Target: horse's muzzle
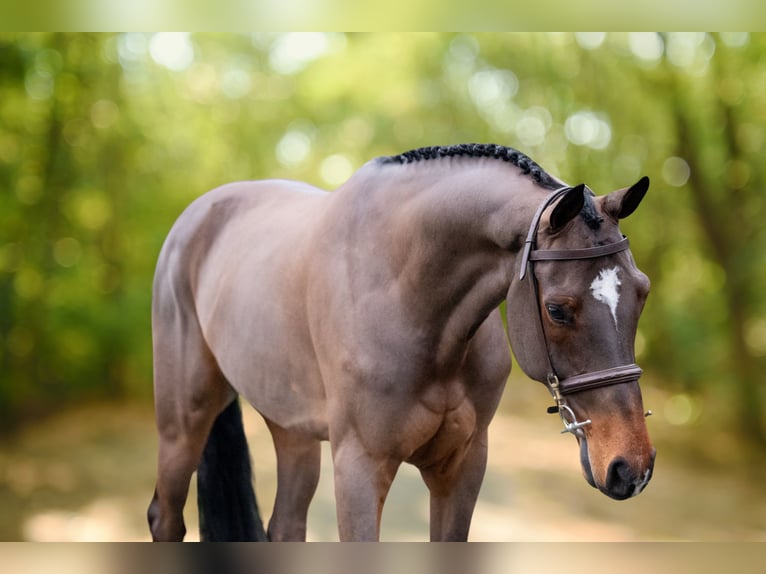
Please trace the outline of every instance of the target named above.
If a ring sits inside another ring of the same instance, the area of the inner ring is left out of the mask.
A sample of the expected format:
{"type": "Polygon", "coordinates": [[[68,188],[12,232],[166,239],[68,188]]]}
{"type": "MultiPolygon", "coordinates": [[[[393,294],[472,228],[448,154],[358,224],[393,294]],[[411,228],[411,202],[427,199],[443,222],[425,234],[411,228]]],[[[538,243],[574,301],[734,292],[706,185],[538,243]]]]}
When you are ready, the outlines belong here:
{"type": "Polygon", "coordinates": [[[616,457],[610,464],[607,470],[605,484],[600,490],[610,497],[617,500],[624,500],[636,496],[645,488],[652,476],[656,451],[652,448],[651,458],[647,467],[642,469],[637,469],[629,464],[625,458],[621,457],[616,457]]]}
{"type": "Polygon", "coordinates": [[[648,465],[642,468],[633,468],[624,457],[620,456],[614,458],[607,469],[605,481],[603,485],[596,483],[590,461],[587,439],[583,438],[578,438],[580,449],[580,460],[584,477],[589,484],[615,500],[625,500],[639,494],[645,488],[652,476],[654,463],[656,455],[656,450],[652,449],[648,465]]]}

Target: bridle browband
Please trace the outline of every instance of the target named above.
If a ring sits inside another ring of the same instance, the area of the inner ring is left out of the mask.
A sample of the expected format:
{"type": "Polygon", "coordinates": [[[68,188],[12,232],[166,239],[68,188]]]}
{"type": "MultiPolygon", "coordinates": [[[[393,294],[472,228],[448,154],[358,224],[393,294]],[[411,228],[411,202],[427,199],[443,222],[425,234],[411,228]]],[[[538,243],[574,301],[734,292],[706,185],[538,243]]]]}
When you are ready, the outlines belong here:
{"type": "Polygon", "coordinates": [[[558,199],[572,188],[568,186],[554,191],[540,205],[534,215],[527,235],[521,261],[520,281],[528,275],[532,278],[529,283],[533,299],[537,308],[539,320],[536,324],[538,339],[545,350],[544,356],[547,364],[546,384],[553,397],[556,404],[548,409],[548,413],[558,413],[564,424],[563,433],[569,432],[582,437],[582,428],[591,423],[590,419],[583,421],[577,421],[575,414],[565,402],[566,395],[607,386],[637,381],[643,371],[636,363],[573,376],[561,380],[553,366],[543,326],[543,317],[538,294],[538,285],[534,270],[534,261],[565,261],[599,258],[627,250],[630,245],[626,236],[614,243],[587,248],[558,250],[535,250],[537,232],[543,212],[558,199]]]}

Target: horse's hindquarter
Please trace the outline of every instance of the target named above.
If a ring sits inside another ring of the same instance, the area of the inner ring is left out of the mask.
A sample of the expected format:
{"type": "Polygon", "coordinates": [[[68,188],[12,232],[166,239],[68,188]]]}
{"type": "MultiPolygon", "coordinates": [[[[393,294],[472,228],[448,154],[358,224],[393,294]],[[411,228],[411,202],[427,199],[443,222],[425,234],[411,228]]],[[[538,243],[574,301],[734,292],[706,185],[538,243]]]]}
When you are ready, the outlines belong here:
{"type": "Polygon", "coordinates": [[[305,297],[306,244],[312,234],[312,229],[326,202],[327,194],[298,182],[265,181],[230,184],[209,201],[207,226],[210,244],[198,272],[195,298],[198,317],[204,336],[222,371],[231,385],[265,416],[283,427],[301,429],[321,436],[325,434],[324,394],[306,324],[305,297]]]}

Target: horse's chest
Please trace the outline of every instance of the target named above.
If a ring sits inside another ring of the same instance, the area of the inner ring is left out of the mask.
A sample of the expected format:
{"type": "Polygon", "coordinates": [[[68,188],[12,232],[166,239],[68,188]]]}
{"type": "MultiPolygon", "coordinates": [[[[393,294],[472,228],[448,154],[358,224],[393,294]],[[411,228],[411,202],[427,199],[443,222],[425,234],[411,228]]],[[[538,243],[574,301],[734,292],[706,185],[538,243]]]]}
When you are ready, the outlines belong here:
{"type": "Polygon", "coordinates": [[[428,410],[422,413],[423,421],[428,424],[414,424],[422,428],[430,427],[435,430],[430,434],[422,437],[423,443],[417,448],[409,459],[410,462],[420,467],[436,465],[458,458],[468,445],[476,430],[476,411],[472,402],[466,396],[454,406],[440,413],[428,410]]]}

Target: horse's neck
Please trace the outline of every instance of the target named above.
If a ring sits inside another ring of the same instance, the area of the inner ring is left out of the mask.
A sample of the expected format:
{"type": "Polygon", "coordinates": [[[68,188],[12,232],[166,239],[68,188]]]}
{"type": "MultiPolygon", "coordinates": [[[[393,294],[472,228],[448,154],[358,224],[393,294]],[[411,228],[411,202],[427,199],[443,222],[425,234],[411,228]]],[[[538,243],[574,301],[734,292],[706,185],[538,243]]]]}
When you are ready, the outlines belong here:
{"type": "Polygon", "coordinates": [[[479,162],[464,167],[439,170],[437,164],[425,165],[421,171],[417,165],[381,169],[380,179],[371,178],[359,192],[367,196],[357,198],[363,212],[359,225],[376,252],[366,254],[386,263],[388,274],[411,318],[421,325],[441,331],[449,338],[467,338],[480,320],[504,299],[509,287],[517,255],[521,248],[529,221],[543,191],[529,178],[519,175],[517,169],[500,162],[479,162]]]}
{"type": "Polygon", "coordinates": [[[550,192],[538,187],[530,177],[522,175],[516,167],[498,160],[484,159],[464,162],[456,166],[437,160],[401,166],[367,166],[358,172],[359,178],[352,178],[356,206],[388,227],[394,225],[402,234],[421,231],[438,242],[452,239],[490,241],[505,249],[513,249],[518,239],[526,233],[531,217],[543,196],[550,192]]]}
{"type": "Polygon", "coordinates": [[[439,171],[437,161],[422,175],[411,175],[401,184],[395,181],[381,195],[388,198],[387,209],[381,211],[389,220],[385,225],[413,271],[428,274],[437,269],[446,271],[465,260],[472,261],[478,258],[486,264],[494,257],[506,259],[520,251],[531,217],[540,201],[541,196],[548,192],[535,185],[531,178],[521,176],[516,168],[499,161],[484,161],[439,171]]]}

